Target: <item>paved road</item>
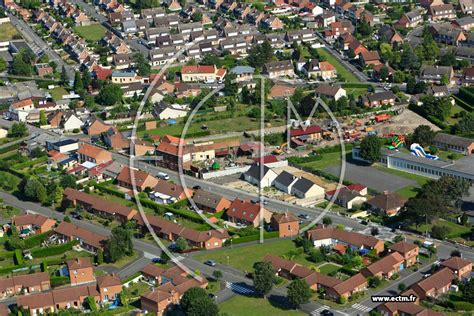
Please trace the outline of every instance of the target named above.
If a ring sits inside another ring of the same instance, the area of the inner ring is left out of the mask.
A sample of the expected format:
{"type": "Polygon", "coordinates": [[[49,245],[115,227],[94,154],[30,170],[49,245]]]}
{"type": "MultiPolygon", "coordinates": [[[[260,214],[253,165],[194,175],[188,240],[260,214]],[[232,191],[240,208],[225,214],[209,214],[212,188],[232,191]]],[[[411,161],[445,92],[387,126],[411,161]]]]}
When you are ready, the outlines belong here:
{"type": "Polygon", "coordinates": [[[41,39],[29,25],[12,14],[8,13],[10,20],[16,27],[25,39],[29,43],[37,45],[49,58],[50,61],[55,61],[58,66],[58,69],[62,69],[62,67],[65,67],[67,75],[70,81],[71,85],[74,80],[75,70],[71,66],[64,62],[56,52],[48,46],[46,42],[41,39]]]}

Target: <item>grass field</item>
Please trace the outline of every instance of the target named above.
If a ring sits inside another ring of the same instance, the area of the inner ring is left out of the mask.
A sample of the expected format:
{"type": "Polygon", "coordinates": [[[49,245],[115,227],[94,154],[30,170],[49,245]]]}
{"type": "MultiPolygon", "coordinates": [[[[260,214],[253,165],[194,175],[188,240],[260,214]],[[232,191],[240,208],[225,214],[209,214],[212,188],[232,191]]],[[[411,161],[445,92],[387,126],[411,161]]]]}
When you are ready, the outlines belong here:
{"type": "Polygon", "coordinates": [[[102,38],[103,38],[106,32],[106,28],[99,24],[90,24],[92,25],[84,26],[76,26],[74,27],[74,31],[80,36],[86,40],[92,41],[94,42],[98,41],[102,38]]]}
{"type": "Polygon", "coordinates": [[[56,87],[50,91],[51,96],[53,99],[53,100],[57,101],[61,100],[63,96],[69,94],[65,89],[66,88],[60,87],[56,87]]]}
{"type": "Polygon", "coordinates": [[[8,41],[12,40],[15,35],[19,35],[18,31],[17,30],[13,25],[13,24],[9,22],[0,25],[0,41],[8,41]]]}
{"type": "MultiPolygon", "coordinates": [[[[187,130],[186,134],[191,134],[203,131],[202,125],[206,125],[208,131],[212,134],[218,134],[230,132],[240,132],[260,129],[260,121],[250,119],[245,116],[241,117],[236,117],[224,119],[201,122],[191,122],[187,130]]],[[[181,136],[183,131],[184,123],[182,119],[176,124],[167,126],[147,131],[143,130],[138,132],[137,134],[142,137],[146,134],[151,135],[158,135],[162,136],[167,134],[175,136],[181,136]]],[[[272,126],[284,125],[286,123],[273,120],[271,122],[272,126]]]]}
{"type": "Polygon", "coordinates": [[[322,48],[318,48],[317,51],[320,56],[322,56],[331,64],[336,68],[338,74],[348,82],[359,82],[359,79],[344,66],[333,56],[326,49],[322,48]]]}
{"type": "Polygon", "coordinates": [[[448,238],[453,238],[460,237],[463,235],[470,233],[470,228],[465,226],[459,225],[455,223],[452,222],[439,219],[435,221],[431,224],[427,224],[419,225],[417,229],[415,226],[411,226],[412,229],[416,229],[420,234],[425,232],[426,231],[430,232],[432,227],[435,226],[440,226],[444,227],[450,231],[447,235],[448,238]]]}
{"type": "MultiPolygon", "coordinates": [[[[322,154],[323,159],[315,161],[301,164],[303,166],[310,167],[322,170],[330,166],[339,165],[341,164],[341,152],[335,152],[331,153],[326,153],[322,154]]],[[[346,160],[349,160],[351,157],[351,152],[348,152],[346,156],[346,160]]]]}
{"type": "MultiPolygon", "coordinates": [[[[262,261],[265,255],[270,254],[281,256],[292,250],[296,250],[294,243],[290,240],[278,240],[273,242],[266,242],[263,244],[257,244],[249,245],[244,247],[240,246],[235,246],[231,249],[230,247],[220,250],[194,256],[194,258],[201,261],[214,260],[219,263],[227,265],[227,261],[231,267],[243,271],[253,271],[253,264],[256,262],[262,261]]],[[[303,254],[292,260],[309,267],[314,264],[305,259],[303,254]]]]}
{"type": "Polygon", "coordinates": [[[264,315],[281,316],[304,315],[306,314],[298,310],[286,309],[282,308],[274,303],[262,298],[257,298],[242,296],[238,295],[230,299],[219,305],[219,309],[221,313],[231,316],[257,316],[264,315]]]}
{"type": "Polygon", "coordinates": [[[406,198],[410,198],[416,196],[419,190],[419,188],[414,186],[408,186],[406,187],[396,191],[397,193],[406,198]]]}
{"type": "Polygon", "coordinates": [[[329,263],[325,263],[320,266],[318,266],[320,273],[327,275],[328,275],[333,272],[338,271],[340,268],[341,267],[334,264],[329,263]]]}

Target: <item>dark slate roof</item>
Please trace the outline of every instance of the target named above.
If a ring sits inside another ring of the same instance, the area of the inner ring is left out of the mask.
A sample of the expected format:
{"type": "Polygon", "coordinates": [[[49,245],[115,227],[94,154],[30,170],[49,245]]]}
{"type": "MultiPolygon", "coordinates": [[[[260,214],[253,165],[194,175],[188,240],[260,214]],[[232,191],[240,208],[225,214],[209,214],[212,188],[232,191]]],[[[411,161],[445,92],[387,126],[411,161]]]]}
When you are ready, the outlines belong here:
{"type": "Polygon", "coordinates": [[[315,185],[313,182],[303,177],[302,177],[295,183],[293,187],[297,190],[305,193],[306,192],[314,185],[315,185]]]}
{"type": "Polygon", "coordinates": [[[258,164],[254,164],[256,165],[252,165],[251,167],[245,174],[255,179],[259,179],[261,180],[270,170],[270,168],[264,165],[263,168],[264,171],[263,174],[260,174],[260,165],[258,164]]]}
{"type": "Polygon", "coordinates": [[[202,205],[207,207],[214,208],[218,205],[222,198],[223,197],[219,195],[214,193],[202,190],[197,190],[193,197],[193,201],[198,205],[202,205]]]}
{"type": "Polygon", "coordinates": [[[470,146],[474,141],[474,140],[469,138],[452,135],[444,133],[439,133],[434,137],[434,141],[436,142],[449,144],[457,146],[466,147],[470,146]]]}
{"type": "Polygon", "coordinates": [[[287,187],[294,181],[296,177],[293,175],[285,171],[284,171],[280,173],[275,180],[275,182],[276,182],[283,185],[287,187]]]}

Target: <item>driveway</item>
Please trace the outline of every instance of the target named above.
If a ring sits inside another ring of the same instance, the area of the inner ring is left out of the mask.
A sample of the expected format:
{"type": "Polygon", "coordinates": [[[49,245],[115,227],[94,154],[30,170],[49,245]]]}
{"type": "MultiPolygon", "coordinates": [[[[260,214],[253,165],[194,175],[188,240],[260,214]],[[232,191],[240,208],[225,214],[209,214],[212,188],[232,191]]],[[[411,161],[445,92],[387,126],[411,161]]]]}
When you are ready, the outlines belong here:
{"type": "MultiPolygon", "coordinates": [[[[387,190],[390,191],[396,191],[408,186],[418,186],[416,181],[381,171],[369,166],[356,164],[348,161],[346,165],[345,179],[355,183],[359,183],[379,192],[387,190]]],[[[339,177],[340,169],[340,165],[335,166],[331,166],[325,169],[325,171],[339,177]]]]}

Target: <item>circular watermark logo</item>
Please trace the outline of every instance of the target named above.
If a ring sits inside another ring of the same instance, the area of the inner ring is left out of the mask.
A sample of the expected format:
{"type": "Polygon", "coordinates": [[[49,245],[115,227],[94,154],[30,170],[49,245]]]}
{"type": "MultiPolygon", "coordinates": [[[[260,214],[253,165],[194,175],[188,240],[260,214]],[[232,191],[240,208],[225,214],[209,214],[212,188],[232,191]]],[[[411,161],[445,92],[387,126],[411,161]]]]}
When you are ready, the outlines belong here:
{"type": "MultiPolygon", "coordinates": [[[[134,196],[141,218],[154,240],[161,249],[172,261],[189,274],[201,282],[202,278],[180,261],[181,256],[175,256],[160,239],[149,222],[139,197],[135,178],[134,164],[141,158],[134,156],[134,145],[137,138],[137,130],[144,106],[151,94],[156,91],[155,86],[165,77],[167,70],[188,50],[203,40],[198,39],[182,47],[175,55],[164,64],[147,89],[141,102],[134,122],[131,137],[129,167],[134,196]]],[[[327,215],[336,200],[340,190],[343,186],[343,182],[346,166],[346,155],[342,130],[335,116],[323,100],[317,98],[309,117],[304,121],[310,121],[318,106],[322,107],[329,116],[338,136],[341,149],[341,166],[336,190],[329,202],[324,208],[312,207],[304,208],[305,212],[317,215],[311,221],[300,228],[300,233],[310,229],[320,222],[323,217],[327,215]]],[[[185,140],[189,128],[195,116],[204,104],[212,97],[217,94],[224,88],[224,84],[218,84],[191,110],[183,127],[178,145],[178,171],[174,179],[178,181],[177,185],[187,189],[187,176],[184,171],[183,160],[187,144],[185,140]]],[[[252,81],[260,80],[260,117],[258,134],[259,138],[259,156],[257,162],[260,168],[260,175],[264,175],[265,169],[264,159],[266,155],[265,138],[266,133],[265,114],[267,101],[265,95],[265,81],[276,79],[261,75],[254,75],[252,81]]],[[[257,194],[260,209],[259,216],[260,243],[264,243],[265,222],[263,209],[269,200],[264,194],[264,186],[260,183],[257,194]]],[[[290,130],[292,126],[290,116],[294,115],[301,124],[301,128],[307,128],[291,101],[291,97],[287,96],[288,113],[286,131],[288,137],[287,148],[291,150],[290,130]]],[[[196,204],[188,190],[184,190],[187,200],[196,214],[213,229],[221,231],[225,229],[209,219],[196,204]]],[[[251,192],[242,192],[238,194],[235,190],[227,189],[210,181],[202,180],[210,192],[214,190],[227,192],[229,199],[239,198],[240,195],[253,196],[251,192]]],[[[275,206],[281,211],[282,207],[291,212],[300,212],[301,208],[288,203],[273,201],[270,206],[275,206]]],[[[284,81],[286,85],[294,85],[295,81],[282,78],[277,78],[279,82],[284,81]]],[[[250,83],[235,80],[231,83],[245,84],[250,83]]],[[[158,160],[159,156],[152,159],[147,156],[145,160],[158,160]]],[[[275,211],[273,208],[268,211],[275,211]]]]}

